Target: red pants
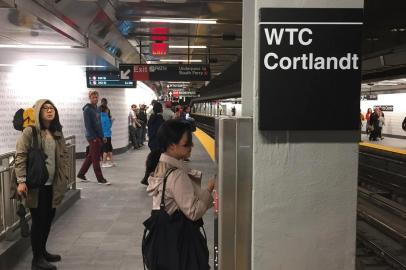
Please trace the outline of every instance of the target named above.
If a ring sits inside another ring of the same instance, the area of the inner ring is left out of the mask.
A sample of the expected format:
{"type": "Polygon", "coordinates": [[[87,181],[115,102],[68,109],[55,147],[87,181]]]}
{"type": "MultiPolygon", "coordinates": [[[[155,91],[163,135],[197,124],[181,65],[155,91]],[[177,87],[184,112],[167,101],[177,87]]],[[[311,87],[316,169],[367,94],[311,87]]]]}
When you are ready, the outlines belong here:
{"type": "Polygon", "coordinates": [[[89,144],[89,152],[86,157],[78,174],[84,176],[87,172],[90,167],[91,164],[93,164],[93,168],[97,179],[99,181],[103,179],[104,179],[100,166],[100,160],[102,145],[102,143],[100,139],[91,139],[93,140],[88,140],[89,144]]]}

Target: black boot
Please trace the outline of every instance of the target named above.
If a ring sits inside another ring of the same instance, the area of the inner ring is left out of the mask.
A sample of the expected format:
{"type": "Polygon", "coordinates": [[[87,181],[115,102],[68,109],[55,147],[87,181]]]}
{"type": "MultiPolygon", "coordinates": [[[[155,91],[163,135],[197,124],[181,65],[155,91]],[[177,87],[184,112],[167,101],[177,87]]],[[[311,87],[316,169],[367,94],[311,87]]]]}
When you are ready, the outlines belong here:
{"type": "Polygon", "coordinates": [[[46,261],[51,262],[56,262],[61,261],[61,256],[57,254],[53,254],[49,253],[46,251],[44,253],[44,257],[46,261]]]}
{"type": "Polygon", "coordinates": [[[46,258],[41,257],[32,260],[32,264],[31,269],[34,270],[57,270],[57,268],[56,266],[51,264],[44,259],[46,258]]]}

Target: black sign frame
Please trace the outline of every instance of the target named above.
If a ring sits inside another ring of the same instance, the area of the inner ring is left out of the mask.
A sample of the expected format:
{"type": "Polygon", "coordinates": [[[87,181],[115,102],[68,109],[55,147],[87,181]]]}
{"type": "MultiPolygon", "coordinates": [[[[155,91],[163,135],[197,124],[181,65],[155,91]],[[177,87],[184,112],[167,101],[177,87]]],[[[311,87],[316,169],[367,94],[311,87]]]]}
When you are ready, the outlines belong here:
{"type": "Polygon", "coordinates": [[[259,70],[259,130],[359,130],[360,91],[361,87],[361,54],[363,9],[310,9],[288,8],[261,8],[260,13],[259,33],[260,37],[259,70]],[[312,52],[315,57],[344,57],[350,52],[351,68],[347,70],[331,69],[310,69],[310,63],[307,67],[299,64],[296,69],[283,69],[279,66],[273,70],[269,70],[270,64],[266,67],[265,62],[266,55],[271,52],[278,56],[278,60],[272,57],[268,58],[272,61],[272,65],[284,57],[293,58],[305,54],[309,57],[312,52]],[[273,27],[278,34],[282,28],[302,29],[306,28],[311,29],[311,35],[307,32],[303,32],[301,37],[307,45],[298,42],[298,32],[293,33],[295,38],[292,42],[286,31],[279,45],[269,45],[269,34],[267,39],[265,28],[268,27],[268,34],[273,27]],[[308,44],[311,37],[312,42],[308,44]]]}

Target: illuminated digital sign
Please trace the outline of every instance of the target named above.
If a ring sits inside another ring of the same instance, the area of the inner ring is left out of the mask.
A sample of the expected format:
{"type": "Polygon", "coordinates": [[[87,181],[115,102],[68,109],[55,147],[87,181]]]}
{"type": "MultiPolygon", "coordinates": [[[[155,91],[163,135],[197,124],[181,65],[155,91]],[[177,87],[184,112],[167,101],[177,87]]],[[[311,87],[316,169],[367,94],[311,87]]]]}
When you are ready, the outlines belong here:
{"type": "Polygon", "coordinates": [[[122,80],[120,77],[120,71],[86,71],[87,87],[90,88],[135,88],[136,86],[136,81],[130,80],[122,80]]]}

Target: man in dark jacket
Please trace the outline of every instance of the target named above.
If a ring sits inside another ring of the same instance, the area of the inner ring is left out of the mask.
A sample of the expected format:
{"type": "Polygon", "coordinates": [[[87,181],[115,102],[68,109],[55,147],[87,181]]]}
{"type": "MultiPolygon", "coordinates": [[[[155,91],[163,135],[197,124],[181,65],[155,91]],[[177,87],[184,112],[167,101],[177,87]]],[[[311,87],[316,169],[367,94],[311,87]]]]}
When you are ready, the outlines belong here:
{"type": "Polygon", "coordinates": [[[80,170],[77,177],[83,181],[88,181],[85,176],[92,163],[93,167],[98,183],[100,184],[111,185],[103,176],[100,166],[100,159],[102,143],[102,140],[106,140],[103,136],[99,112],[97,108],[98,101],[99,95],[97,91],[91,90],[89,93],[89,97],[90,103],[86,104],[83,108],[83,112],[85,127],[85,136],[89,143],[89,150],[80,170]]]}
{"type": "Polygon", "coordinates": [[[141,104],[140,109],[137,115],[137,118],[141,124],[141,130],[142,128],[141,136],[139,141],[140,145],[142,145],[144,144],[147,128],[147,119],[146,108],[145,110],[146,105],[142,105],[141,104]]]}
{"type": "Polygon", "coordinates": [[[165,122],[162,115],[163,109],[161,104],[157,102],[157,103],[154,104],[153,109],[153,113],[149,119],[148,122],[148,136],[149,138],[148,145],[151,151],[159,150],[159,147],[157,139],[157,134],[158,130],[163,123],[165,122]]]}

